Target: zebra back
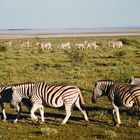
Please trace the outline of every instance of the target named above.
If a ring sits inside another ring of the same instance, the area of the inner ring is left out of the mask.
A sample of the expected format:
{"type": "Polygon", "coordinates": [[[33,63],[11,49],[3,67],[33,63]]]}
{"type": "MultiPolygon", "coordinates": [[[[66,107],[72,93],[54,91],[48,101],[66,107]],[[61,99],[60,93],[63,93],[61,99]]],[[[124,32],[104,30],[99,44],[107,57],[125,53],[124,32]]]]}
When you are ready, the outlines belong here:
{"type": "Polygon", "coordinates": [[[114,101],[114,102],[117,106],[121,106],[122,105],[126,107],[131,107],[134,105],[132,104],[140,105],[140,85],[131,85],[127,84],[115,83],[117,84],[113,84],[110,88],[109,92],[108,97],[110,100],[110,101],[114,101]]]}
{"type": "MultiPolygon", "coordinates": [[[[39,83],[35,84],[33,83],[29,83],[27,84],[21,84],[14,86],[15,88],[16,94],[17,94],[23,98],[30,98],[33,103],[35,102],[41,104],[43,103],[49,105],[53,107],[58,107],[62,106],[64,102],[67,102],[67,104],[74,102],[75,98],[78,99],[76,98],[80,97],[82,103],[84,104],[84,102],[79,88],[75,86],[67,85],[52,85],[45,83],[39,83]]],[[[13,99],[16,100],[16,98],[13,99]]]]}

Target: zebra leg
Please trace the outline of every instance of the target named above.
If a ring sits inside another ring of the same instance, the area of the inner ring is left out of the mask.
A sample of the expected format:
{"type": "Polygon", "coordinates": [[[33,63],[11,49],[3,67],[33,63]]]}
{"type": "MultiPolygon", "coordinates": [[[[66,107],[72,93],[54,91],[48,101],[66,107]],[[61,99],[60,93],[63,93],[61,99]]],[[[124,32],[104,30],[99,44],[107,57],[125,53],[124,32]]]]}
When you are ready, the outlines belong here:
{"type": "Polygon", "coordinates": [[[66,115],[66,116],[61,124],[62,124],[62,125],[66,123],[71,115],[71,106],[73,105],[65,105],[66,115]]]}
{"type": "Polygon", "coordinates": [[[3,116],[3,121],[6,122],[7,117],[5,111],[4,105],[2,101],[1,103],[0,103],[3,116]]]}
{"type": "Polygon", "coordinates": [[[116,127],[120,127],[119,126],[121,123],[119,111],[119,109],[112,101],[112,104],[114,108],[116,114],[117,120],[116,127]]]}
{"type": "Polygon", "coordinates": [[[140,109],[138,113],[139,116],[138,127],[140,127],[140,109]]]}
{"type": "Polygon", "coordinates": [[[75,103],[76,107],[82,112],[86,121],[89,122],[89,121],[86,110],[85,111],[83,104],[81,107],[80,103],[79,98],[78,98],[75,103]]]}
{"type": "Polygon", "coordinates": [[[18,113],[16,119],[14,121],[15,124],[19,119],[21,111],[22,113],[21,104],[20,104],[15,107],[17,107],[17,111],[18,113]]]}
{"type": "Polygon", "coordinates": [[[41,118],[42,123],[46,122],[45,121],[44,116],[44,107],[45,106],[41,105],[39,107],[41,118]]]}
{"type": "Polygon", "coordinates": [[[115,125],[116,125],[115,114],[115,110],[113,108],[112,113],[112,119],[115,125]]]}
{"type": "Polygon", "coordinates": [[[139,119],[138,126],[139,128],[140,126],[140,121],[139,119]]]}
{"type": "Polygon", "coordinates": [[[7,119],[7,117],[5,111],[5,109],[2,109],[4,119],[3,120],[5,123],[7,119]]]}
{"type": "Polygon", "coordinates": [[[38,121],[38,119],[34,113],[38,108],[39,108],[40,104],[33,104],[33,106],[31,110],[31,119],[34,121],[38,121]]]}

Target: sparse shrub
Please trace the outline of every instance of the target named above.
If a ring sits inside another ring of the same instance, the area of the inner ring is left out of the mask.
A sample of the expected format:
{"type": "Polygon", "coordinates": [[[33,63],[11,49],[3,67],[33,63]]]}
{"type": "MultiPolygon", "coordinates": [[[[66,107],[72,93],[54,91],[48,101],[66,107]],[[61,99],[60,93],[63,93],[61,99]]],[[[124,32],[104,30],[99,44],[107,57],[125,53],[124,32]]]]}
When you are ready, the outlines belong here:
{"type": "Polygon", "coordinates": [[[39,48],[38,49],[38,53],[43,53],[45,51],[43,49],[39,48]]]}
{"type": "Polygon", "coordinates": [[[124,45],[128,45],[128,46],[132,45],[136,45],[140,44],[137,40],[124,38],[120,38],[119,41],[121,41],[124,45]]]}
{"type": "Polygon", "coordinates": [[[107,60],[99,60],[101,61],[96,61],[93,63],[97,66],[115,66],[118,65],[114,62],[107,62],[107,60]]]}
{"type": "Polygon", "coordinates": [[[132,43],[137,45],[140,44],[140,42],[136,40],[132,39],[134,40],[131,40],[132,43]]]}
{"type": "Polygon", "coordinates": [[[50,67],[50,65],[42,62],[38,62],[33,65],[34,70],[38,70],[39,69],[44,70],[48,67],[50,67]]]}
{"type": "Polygon", "coordinates": [[[111,138],[112,139],[117,137],[117,135],[114,131],[110,130],[106,130],[105,132],[105,136],[110,139],[111,138]]]}
{"type": "Polygon", "coordinates": [[[0,45],[0,52],[6,52],[7,51],[7,47],[3,45],[0,45]]]}
{"type": "Polygon", "coordinates": [[[54,135],[58,133],[57,130],[58,129],[47,127],[48,126],[41,128],[41,133],[44,135],[48,135],[46,136],[53,135],[54,135]]]}
{"type": "Polygon", "coordinates": [[[134,71],[134,70],[133,66],[127,66],[125,67],[120,67],[118,71],[118,75],[117,73],[118,76],[118,80],[119,82],[123,82],[127,83],[129,81],[133,71],[134,71]]]}
{"type": "Polygon", "coordinates": [[[126,55],[126,53],[123,49],[122,51],[119,51],[115,52],[115,56],[120,57],[122,57],[126,55]]]}
{"type": "Polygon", "coordinates": [[[132,44],[131,40],[130,40],[126,38],[120,38],[119,41],[120,41],[125,45],[129,45],[127,46],[131,45],[132,45],[132,44]]]}
{"type": "Polygon", "coordinates": [[[69,56],[72,61],[77,62],[83,62],[83,60],[84,60],[86,55],[85,52],[75,49],[73,49],[69,51],[65,50],[65,53],[69,56]]]}

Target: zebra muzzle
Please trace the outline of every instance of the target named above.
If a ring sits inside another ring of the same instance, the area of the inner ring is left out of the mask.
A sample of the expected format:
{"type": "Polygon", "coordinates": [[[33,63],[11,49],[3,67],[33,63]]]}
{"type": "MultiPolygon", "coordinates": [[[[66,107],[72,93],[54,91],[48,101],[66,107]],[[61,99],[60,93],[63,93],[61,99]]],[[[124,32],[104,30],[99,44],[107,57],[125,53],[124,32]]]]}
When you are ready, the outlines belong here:
{"type": "Polygon", "coordinates": [[[96,103],[96,100],[98,99],[93,98],[91,99],[92,103],[96,103]]]}

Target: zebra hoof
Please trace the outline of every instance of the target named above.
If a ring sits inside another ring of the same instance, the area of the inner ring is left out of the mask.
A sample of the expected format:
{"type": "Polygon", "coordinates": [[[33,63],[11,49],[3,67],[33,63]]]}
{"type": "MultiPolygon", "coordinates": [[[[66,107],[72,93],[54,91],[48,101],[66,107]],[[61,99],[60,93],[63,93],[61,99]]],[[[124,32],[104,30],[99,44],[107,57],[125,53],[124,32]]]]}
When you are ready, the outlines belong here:
{"type": "Polygon", "coordinates": [[[67,123],[63,123],[62,121],[61,125],[65,125],[67,123]]]}
{"type": "Polygon", "coordinates": [[[46,123],[43,121],[39,121],[40,126],[41,125],[44,125],[46,123]]]}
{"type": "Polygon", "coordinates": [[[19,121],[15,120],[14,119],[13,123],[17,123],[19,121]]]}
{"type": "Polygon", "coordinates": [[[4,123],[8,121],[5,119],[2,120],[4,123]]]}
{"type": "Polygon", "coordinates": [[[34,119],[32,120],[33,124],[37,124],[39,122],[38,119],[34,119]]]}
{"type": "Polygon", "coordinates": [[[114,126],[119,127],[120,127],[120,123],[119,125],[118,123],[114,126]]]}

